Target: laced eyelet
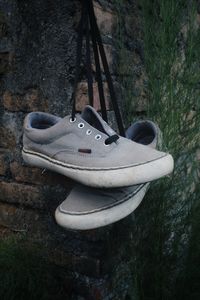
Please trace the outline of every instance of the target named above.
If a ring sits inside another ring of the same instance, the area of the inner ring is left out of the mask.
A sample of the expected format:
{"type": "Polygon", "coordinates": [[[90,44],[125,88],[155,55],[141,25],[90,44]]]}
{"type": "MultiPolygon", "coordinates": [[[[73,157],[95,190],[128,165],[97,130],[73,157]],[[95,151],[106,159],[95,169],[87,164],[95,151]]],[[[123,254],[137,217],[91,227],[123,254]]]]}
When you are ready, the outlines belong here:
{"type": "Polygon", "coordinates": [[[100,140],[101,138],[101,134],[100,136],[99,134],[95,136],[95,138],[96,140],[100,140]]]}
{"type": "Polygon", "coordinates": [[[84,126],[84,123],[79,123],[78,126],[78,128],[82,128],[80,129],[84,128],[85,124],[84,126]]]}
{"type": "Polygon", "coordinates": [[[92,131],[93,130],[88,129],[86,132],[87,135],[91,135],[92,131]]]}
{"type": "Polygon", "coordinates": [[[70,118],[70,123],[72,123],[76,122],[76,116],[74,119],[70,118]]]}
{"type": "Polygon", "coordinates": [[[106,144],[104,141],[104,146],[108,147],[109,145],[110,147],[110,144],[106,144]]]}

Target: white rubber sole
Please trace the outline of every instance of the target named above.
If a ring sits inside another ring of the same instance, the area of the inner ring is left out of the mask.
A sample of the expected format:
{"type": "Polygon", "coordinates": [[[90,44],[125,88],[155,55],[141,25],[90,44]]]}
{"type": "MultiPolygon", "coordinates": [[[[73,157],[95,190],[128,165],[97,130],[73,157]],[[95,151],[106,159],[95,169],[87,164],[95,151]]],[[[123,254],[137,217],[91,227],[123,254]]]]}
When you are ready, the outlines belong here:
{"type": "Polygon", "coordinates": [[[70,214],[62,212],[58,207],[55,212],[55,217],[57,224],[66,229],[75,230],[88,230],[97,228],[105,226],[116,222],[124,218],[133,212],[139,205],[142,201],[147,191],[149,184],[147,183],[132,197],[128,200],[124,202],[110,208],[99,211],[81,215],[82,214],[70,214]]]}
{"type": "Polygon", "coordinates": [[[83,184],[94,187],[106,188],[110,187],[111,188],[123,186],[128,186],[140,184],[151,181],[170,174],[173,170],[174,166],[174,162],[172,157],[169,153],[159,159],[143,164],[128,167],[117,169],[110,169],[104,170],[100,169],[86,169],[61,162],[47,156],[43,154],[28,150],[23,149],[22,154],[24,161],[28,164],[42,168],[51,170],[71,178],[83,184]]]}

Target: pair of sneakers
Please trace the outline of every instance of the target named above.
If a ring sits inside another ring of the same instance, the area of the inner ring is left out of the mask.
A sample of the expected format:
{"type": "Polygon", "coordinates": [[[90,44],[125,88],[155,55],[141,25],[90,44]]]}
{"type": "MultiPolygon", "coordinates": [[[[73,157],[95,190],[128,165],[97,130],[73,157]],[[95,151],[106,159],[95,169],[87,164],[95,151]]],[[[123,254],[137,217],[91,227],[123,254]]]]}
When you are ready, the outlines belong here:
{"type": "Polygon", "coordinates": [[[46,113],[38,112],[34,112],[27,115],[24,124],[23,147],[22,155],[24,159],[28,164],[51,170],[60,173],[77,181],[80,183],[71,192],[63,203],[56,209],[56,217],[57,223],[66,228],[84,230],[104,226],[119,220],[131,213],[139,204],[142,200],[151,181],[164,176],[172,172],[173,168],[173,159],[170,154],[159,151],[155,149],[160,140],[160,132],[157,126],[153,123],[149,121],[139,121],[132,125],[126,132],[126,139],[117,135],[91,106],[86,106],[81,115],[77,113],[75,118],[68,116],[61,118],[46,113]]]}

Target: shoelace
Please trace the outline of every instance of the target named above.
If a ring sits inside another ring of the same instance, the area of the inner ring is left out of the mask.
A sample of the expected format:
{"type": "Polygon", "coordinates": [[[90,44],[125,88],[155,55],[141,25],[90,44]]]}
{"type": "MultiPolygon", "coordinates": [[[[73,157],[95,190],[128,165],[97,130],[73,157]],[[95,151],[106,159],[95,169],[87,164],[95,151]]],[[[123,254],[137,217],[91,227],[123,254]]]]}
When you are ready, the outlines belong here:
{"type": "Polygon", "coordinates": [[[108,145],[112,143],[117,141],[119,138],[120,137],[116,134],[115,134],[111,136],[110,136],[105,140],[105,144],[108,145]]]}
{"type": "Polygon", "coordinates": [[[117,101],[112,78],[110,72],[109,67],[104,48],[100,32],[95,15],[94,9],[93,2],[92,0],[86,0],[88,3],[89,11],[90,25],[91,29],[91,33],[98,47],[98,55],[100,56],[104,71],[107,82],[111,100],[112,104],[115,114],[120,134],[120,135],[125,136],[125,131],[124,129],[121,115],[117,101]]]}
{"type": "MultiPolygon", "coordinates": [[[[100,63],[100,57],[102,63],[108,85],[110,96],[115,114],[120,134],[125,137],[125,133],[122,120],[120,111],[117,102],[113,84],[105,52],[100,33],[95,16],[93,2],[90,0],[83,0],[82,3],[82,8],[81,17],[78,28],[77,48],[76,63],[75,79],[74,86],[74,91],[72,97],[72,112],[71,117],[73,121],[75,119],[76,107],[76,97],[77,87],[79,79],[80,73],[80,67],[82,55],[83,37],[85,30],[86,42],[86,67],[87,73],[88,89],[89,101],[92,106],[93,102],[93,84],[91,63],[90,42],[90,34],[91,37],[94,55],[96,70],[96,74],[98,86],[100,102],[102,114],[103,119],[107,122],[107,115],[103,85],[100,63]]],[[[116,137],[111,136],[111,143],[116,141],[116,137]]],[[[107,141],[110,143],[110,140],[107,141]]]]}
{"type": "MultiPolygon", "coordinates": [[[[84,19],[85,19],[87,15],[86,6],[82,4],[82,8],[80,21],[78,27],[77,47],[76,52],[76,59],[75,74],[75,78],[72,97],[71,101],[72,103],[72,107],[71,118],[73,122],[75,120],[76,106],[76,97],[77,89],[80,73],[80,69],[82,54],[83,39],[84,27],[84,19]]],[[[84,1],[83,2],[84,4],[84,1]]]]}

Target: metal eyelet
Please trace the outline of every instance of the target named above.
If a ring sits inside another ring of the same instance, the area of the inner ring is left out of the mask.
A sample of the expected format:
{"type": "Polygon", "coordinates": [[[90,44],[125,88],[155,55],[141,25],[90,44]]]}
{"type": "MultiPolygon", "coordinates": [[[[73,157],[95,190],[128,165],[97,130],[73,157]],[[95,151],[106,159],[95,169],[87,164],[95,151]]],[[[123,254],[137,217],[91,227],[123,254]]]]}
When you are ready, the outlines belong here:
{"type": "Polygon", "coordinates": [[[101,134],[100,136],[99,134],[95,136],[95,138],[96,140],[100,140],[101,138],[101,134]]]}
{"type": "Polygon", "coordinates": [[[84,128],[85,124],[84,126],[84,123],[79,123],[78,126],[78,128],[82,128],[80,129],[84,128]]]}
{"type": "Polygon", "coordinates": [[[91,135],[92,131],[93,130],[88,129],[86,132],[87,135],[91,135]]]}
{"type": "Polygon", "coordinates": [[[74,119],[70,118],[70,123],[72,123],[76,122],[76,116],[74,119]]]}

